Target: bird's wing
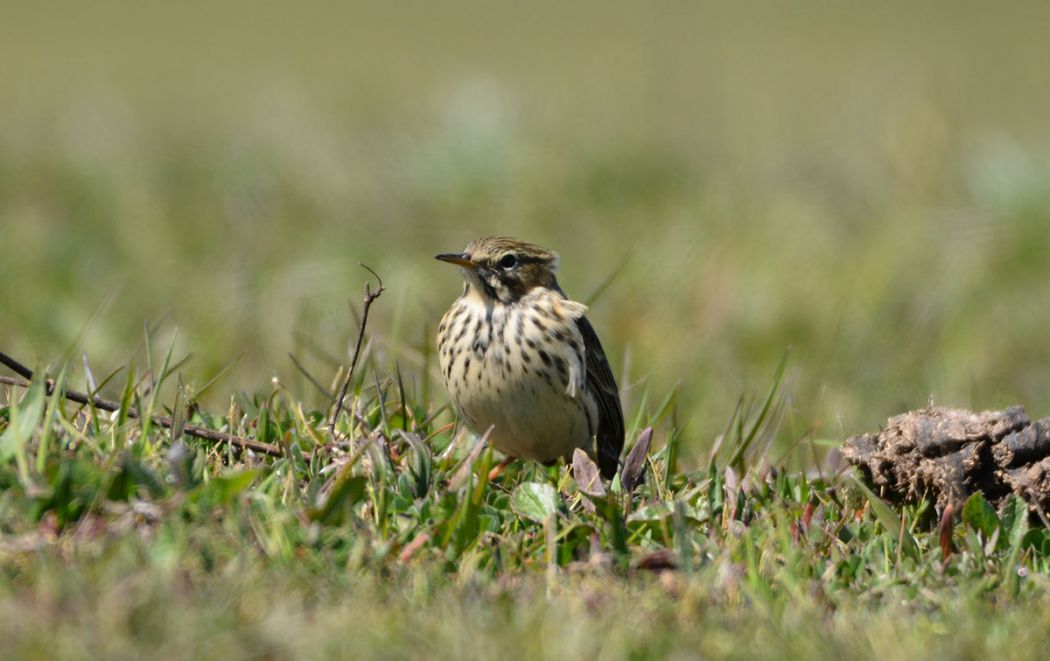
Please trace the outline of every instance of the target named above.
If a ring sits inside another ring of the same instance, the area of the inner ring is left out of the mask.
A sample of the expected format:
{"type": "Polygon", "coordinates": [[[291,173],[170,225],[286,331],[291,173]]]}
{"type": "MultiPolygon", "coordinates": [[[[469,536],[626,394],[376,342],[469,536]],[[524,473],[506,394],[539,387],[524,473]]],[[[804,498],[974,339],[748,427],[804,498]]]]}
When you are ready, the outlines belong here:
{"type": "Polygon", "coordinates": [[[598,463],[602,476],[607,479],[612,479],[616,472],[624,442],[624,420],[617,385],[609,364],[597,335],[586,317],[580,316],[576,322],[583,339],[586,357],[587,387],[594,396],[597,404],[599,419],[598,428],[596,432],[598,463]]]}

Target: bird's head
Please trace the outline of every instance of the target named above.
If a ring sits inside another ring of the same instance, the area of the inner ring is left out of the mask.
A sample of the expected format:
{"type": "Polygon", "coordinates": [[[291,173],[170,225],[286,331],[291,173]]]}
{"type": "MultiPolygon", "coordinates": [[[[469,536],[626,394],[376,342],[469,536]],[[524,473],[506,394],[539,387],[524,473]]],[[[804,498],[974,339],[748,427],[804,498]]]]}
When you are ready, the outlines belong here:
{"type": "Polygon", "coordinates": [[[468,287],[486,299],[510,304],[519,300],[535,287],[557,288],[555,276],[558,260],[557,254],[540,246],[505,237],[485,237],[471,242],[462,253],[437,254],[436,259],[460,266],[468,287]]]}

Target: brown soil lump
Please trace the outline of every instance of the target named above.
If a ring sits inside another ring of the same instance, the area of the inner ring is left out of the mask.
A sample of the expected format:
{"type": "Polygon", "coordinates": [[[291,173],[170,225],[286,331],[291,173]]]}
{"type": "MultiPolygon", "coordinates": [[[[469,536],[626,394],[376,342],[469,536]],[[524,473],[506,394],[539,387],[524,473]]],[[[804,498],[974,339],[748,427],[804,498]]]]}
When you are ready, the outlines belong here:
{"type": "Polygon", "coordinates": [[[861,469],[865,477],[883,497],[895,502],[912,502],[925,498],[935,499],[940,509],[950,503],[958,508],[970,494],[980,491],[997,508],[1011,492],[1021,496],[1033,511],[1050,512],[1050,418],[1032,421],[1019,405],[1000,411],[971,412],[966,410],[936,407],[910,412],[891,418],[881,432],[850,437],[843,448],[843,456],[861,469]]]}

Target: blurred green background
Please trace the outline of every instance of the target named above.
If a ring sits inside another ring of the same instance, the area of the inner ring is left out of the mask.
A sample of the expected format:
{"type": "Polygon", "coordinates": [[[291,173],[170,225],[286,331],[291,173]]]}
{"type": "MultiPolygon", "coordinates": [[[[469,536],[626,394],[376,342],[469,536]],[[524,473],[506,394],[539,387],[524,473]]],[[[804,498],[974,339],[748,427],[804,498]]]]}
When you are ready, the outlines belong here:
{"type": "Polygon", "coordinates": [[[42,7],[4,2],[0,33],[0,349],[41,366],[86,352],[100,374],[124,364],[142,341],[144,322],[160,328],[159,346],[178,328],[178,352],[194,354],[184,375],[202,384],[240,354],[240,362],[209,397],[219,407],[234,390],[266,391],[274,374],[307,402],[321,403],[286,356],[292,351],[319,377],[331,379],[330,357],[345,362],[356,327],[349,305],[359,306],[368,263],[388,285],[370,327],[381,366],[400,365],[419,385],[424,343],[461,284],[455,271],[431,259],[482,234],[509,234],[559,250],[564,288],[584,301],[615,274],[590,310],[633,412],[647,391],[657,401],[679,387],[691,450],[703,450],[723,427],[738,396],[764,391],[783,352],[790,346],[788,434],[840,439],[928,401],[979,408],[1023,402],[1034,415],[1050,413],[1050,97],[1046,4],[881,3],[878,8],[839,3],[428,3],[223,3],[55,3],[42,7]]]}

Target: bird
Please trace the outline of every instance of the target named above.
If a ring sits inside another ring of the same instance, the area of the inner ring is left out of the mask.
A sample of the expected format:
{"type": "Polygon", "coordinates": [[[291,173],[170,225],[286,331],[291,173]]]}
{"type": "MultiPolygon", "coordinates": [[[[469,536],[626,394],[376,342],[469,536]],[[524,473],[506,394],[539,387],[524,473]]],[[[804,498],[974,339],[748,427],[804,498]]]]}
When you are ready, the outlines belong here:
{"type": "Polygon", "coordinates": [[[435,259],[458,266],[464,279],[464,290],[439,321],[437,341],[440,369],[453,406],[462,421],[477,434],[489,433],[490,443],[507,457],[501,467],[520,457],[549,465],[561,458],[570,459],[578,447],[596,462],[603,478],[612,479],[617,471],[624,442],[624,422],[618,387],[598,336],[585,315],[588,306],[568,298],[557,282],[558,254],[540,246],[505,236],[479,238],[469,243],[463,252],[438,254],[435,259]]]}

